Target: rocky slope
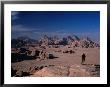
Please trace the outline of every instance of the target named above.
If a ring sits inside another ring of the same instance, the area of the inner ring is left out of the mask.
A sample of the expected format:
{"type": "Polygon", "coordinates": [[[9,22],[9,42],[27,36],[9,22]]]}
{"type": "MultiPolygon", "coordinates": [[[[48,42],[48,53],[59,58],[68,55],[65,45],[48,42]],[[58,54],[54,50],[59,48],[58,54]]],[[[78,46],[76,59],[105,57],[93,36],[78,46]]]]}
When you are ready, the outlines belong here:
{"type": "Polygon", "coordinates": [[[19,76],[17,77],[21,76],[20,77],[24,76],[37,77],[95,77],[100,76],[100,66],[98,65],[75,65],[77,64],[70,66],[53,66],[55,65],[45,66],[33,68],[33,70],[28,70],[28,72],[22,70],[22,71],[13,70],[13,76],[19,76]]]}

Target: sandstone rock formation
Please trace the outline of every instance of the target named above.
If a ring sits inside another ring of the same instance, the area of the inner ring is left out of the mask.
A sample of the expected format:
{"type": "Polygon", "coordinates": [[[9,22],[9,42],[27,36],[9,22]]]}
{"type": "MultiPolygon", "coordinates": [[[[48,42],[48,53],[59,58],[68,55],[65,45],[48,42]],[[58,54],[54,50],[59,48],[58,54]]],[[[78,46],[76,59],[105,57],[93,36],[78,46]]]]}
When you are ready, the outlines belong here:
{"type": "MultiPolygon", "coordinates": [[[[30,76],[43,77],[86,77],[97,76],[97,74],[93,75],[93,69],[92,71],[89,65],[90,70],[88,70],[86,66],[78,65],[73,65],[69,67],[65,66],[51,66],[45,67],[42,69],[38,71],[37,71],[32,75],[30,76]]],[[[92,66],[92,69],[93,67],[95,71],[95,67],[92,66]]]]}

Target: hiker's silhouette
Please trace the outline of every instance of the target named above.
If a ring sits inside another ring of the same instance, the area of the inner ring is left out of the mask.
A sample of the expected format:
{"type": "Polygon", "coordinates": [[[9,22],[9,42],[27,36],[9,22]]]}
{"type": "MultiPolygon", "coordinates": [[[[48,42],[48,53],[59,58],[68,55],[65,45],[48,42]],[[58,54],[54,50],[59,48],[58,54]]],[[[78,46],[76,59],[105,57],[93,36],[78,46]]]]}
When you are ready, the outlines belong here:
{"type": "Polygon", "coordinates": [[[82,60],[81,64],[83,64],[85,61],[86,56],[84,52],[82,55],[82,60]]]}

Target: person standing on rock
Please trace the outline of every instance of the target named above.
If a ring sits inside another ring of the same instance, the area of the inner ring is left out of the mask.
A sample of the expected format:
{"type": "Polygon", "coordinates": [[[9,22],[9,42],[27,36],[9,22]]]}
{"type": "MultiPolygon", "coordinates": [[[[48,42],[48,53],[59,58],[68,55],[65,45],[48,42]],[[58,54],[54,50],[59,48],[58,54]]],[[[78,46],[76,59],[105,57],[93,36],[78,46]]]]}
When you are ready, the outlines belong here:
{"type": "Polygon", "coordinates": [[[84,52],[82,55],[82,60],[81,64],[84,64],[86,56],[84,52]]]}

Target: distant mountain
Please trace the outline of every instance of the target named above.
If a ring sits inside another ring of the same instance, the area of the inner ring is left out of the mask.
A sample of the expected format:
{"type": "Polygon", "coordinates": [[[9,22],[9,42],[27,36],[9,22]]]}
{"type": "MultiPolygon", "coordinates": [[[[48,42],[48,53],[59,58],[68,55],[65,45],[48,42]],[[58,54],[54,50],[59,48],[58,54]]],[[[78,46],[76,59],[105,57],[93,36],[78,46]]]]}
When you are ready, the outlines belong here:
{"type": "Polygon", "coordinates": [[[88,37],[81,39],[80,42],[82,47],[89,48],[90,47],[91,48],[95,47],[99,47],[101,46],[97,43],[93,41],[88,37]]]}
{"type": "Polygon", "coordinates": [[[68,45],[69,41],[68,38],[62,38],[64,39],[60,40],[59,44],[62,45],[66,46],[64,45],[68,45]]]}
{"type": "Polygon", "coordinates": [[[41,44],[51,45],[55,45],[56,43],[54,42],[57,42],[58,45],[69,45],[74,44],[75,46],[87,48],[90,47],[99,47],[99,44],[98,44],[93,41],[88,37],[82,38],[77,37],[79,36],[73,35],[64,37],[61,39],[58,38],[58,36],[54,37],[55,36],[51,37],[46,36],[48,35],[43,35],[45,36],[39,41],[43,42],[41,44]],[[78,45],[75,45],[76,44],[78,45]]]}
{"type": "Polygon", "coordinates": [[[21,40],[22,40],[26,42],[27,43],[35,43],[39,41],[32,39],[28,37],[19,37],[16,39],[21,40]]]}
{"type": "Polygon", "coordinates": [[[45,35],[39,40],[40,44],[52,45],[59,44],[59,40],[58,36],[54,36],[50,37],[46,35],[45,35]]]}
{"type": "Polygon", "coordinates": [[[26,42],[22,40],[16,39],[12,39],[11,42],[11,46],[12,48],[16,48],[20,47],[25,46],[26,42]]]}
{"type": "Polygon", "coordinates": [[[28,37],[19,37],[16,39],[12,39],[11,41],[12,45],[11,43],[12,47],[21,47],[26,45],[27,44],[33,44],[46,45],[46,46],[51,45],[65,45],[63,46],[68,45],[74,45],[72,46],[87,48],[100,47],[100,45],[93,41],[88,37],[80,38],[78,36],[74,35],[64,37],[61,39],[58,38],[58,36],[52,36],[50,37],[46,35],[44,35],[39,41],[32,39],[28,37]]]}
{"type": "Polygon", "coordinates": [[[71,37],[75,40],[79,41],[80,39],[78,36],[74,35],[71,37]]]}
{"type": "Polygon", "coordinates": [[[19,37],[16,39],[12,39],[11,42],[11,47],[15,47],[13,48],[25,46],[25,44],[27,44],[38,43],[38,41],[30,38],[28,37],[19,37]]]}

